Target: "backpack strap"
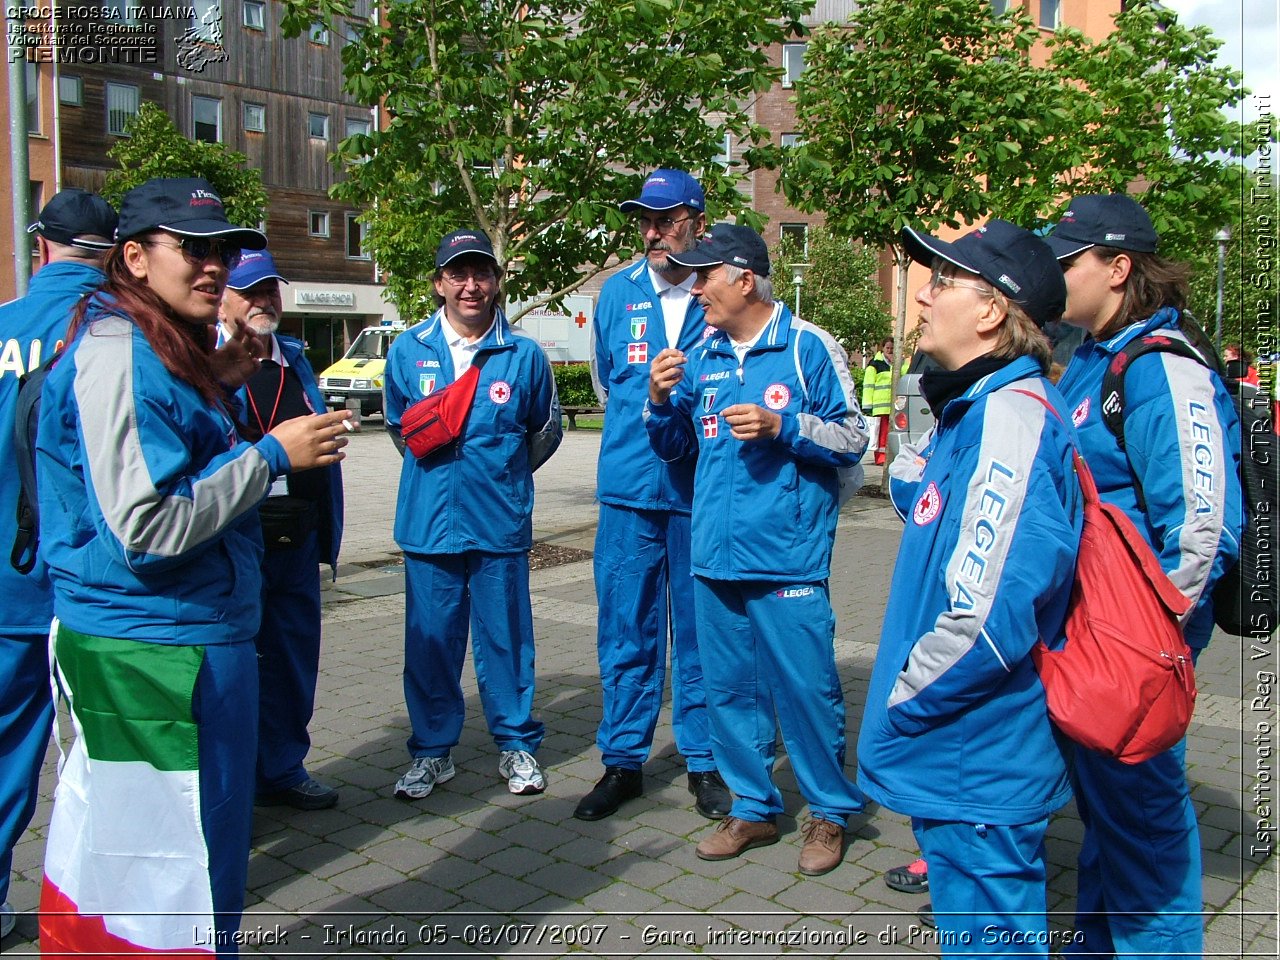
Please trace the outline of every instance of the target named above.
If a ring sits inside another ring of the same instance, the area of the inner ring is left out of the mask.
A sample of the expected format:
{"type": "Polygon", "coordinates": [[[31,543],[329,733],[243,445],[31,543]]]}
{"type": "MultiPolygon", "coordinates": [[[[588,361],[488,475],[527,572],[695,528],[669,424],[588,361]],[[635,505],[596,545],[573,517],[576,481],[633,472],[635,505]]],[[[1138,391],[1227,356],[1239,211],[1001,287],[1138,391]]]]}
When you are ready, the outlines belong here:
{"type": "MultiPolygon", "coordinates": [[[[1085,503],[1095,505],[1101,502],[1093,476],[1085,460],[1073,443],[1072,448],[1075,469],[1085,503]]],[[[1019,388],[1013,388],[1013,392],[1023,394],[1032,398],[1040,403],[1061,423],[1065,426],[1065,422],[1057,409],[1042,396],[1032,391],[1019,388]]]]}
{"type": "Polygon", "coordinates": [[[1151,353],[1161,352],[1186,357],[1225,377],[1225,369],[1205,334],[1191,317],[1184,315],[1180,320],[1179,330],[1190,339],[1186,340],[1155,332],[1136,338],[1115,354],[1103,374],[1101,407],[1103,421],[1109,432],[1114,436],[1121,451],[1125,453],[1134,482],[1135,495],[1138,508],[1145,513],[1146,509],[1144,490],[1128,456],[1124,432],[1125,392],[1125,375],[1132,362],[1139,357],[1151,353]]]}
{"type": "Polygon", "coordinates": [[[14,460],[20,483],[16,512],[16,531],[9,561],[14,570],[25,575],[35,567],[39,539],[39,514],[36,471],[36,438],[43,383],[62,353],[60,349],[38,368],[20,378],[13,427],[14,460]]]}

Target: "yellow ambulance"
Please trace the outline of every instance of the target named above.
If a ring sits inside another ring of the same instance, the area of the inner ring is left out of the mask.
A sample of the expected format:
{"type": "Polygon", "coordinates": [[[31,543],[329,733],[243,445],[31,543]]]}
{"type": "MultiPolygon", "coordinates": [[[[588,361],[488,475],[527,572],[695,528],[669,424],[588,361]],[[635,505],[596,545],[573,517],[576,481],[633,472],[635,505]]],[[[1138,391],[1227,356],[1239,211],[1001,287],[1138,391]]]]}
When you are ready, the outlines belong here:
{"type": "Polygon", "coordinates": [[[364,328],[341,359],[324,370],[319,377],[319,386],[328,406],[337,409],[345,408],[348,400],[359,399],[361,416],[383,412],[383,374],[387,353],[394,338],[405,329],[405,324],[390,322],[379,326],[364,328]]]}

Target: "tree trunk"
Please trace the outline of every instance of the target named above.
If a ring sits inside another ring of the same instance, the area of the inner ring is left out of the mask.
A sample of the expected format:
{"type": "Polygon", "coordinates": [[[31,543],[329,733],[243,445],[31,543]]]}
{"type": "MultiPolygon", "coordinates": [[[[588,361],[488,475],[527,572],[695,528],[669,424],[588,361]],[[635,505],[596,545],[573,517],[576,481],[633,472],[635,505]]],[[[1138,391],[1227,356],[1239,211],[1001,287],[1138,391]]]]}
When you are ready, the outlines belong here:
{"type": "MultiPolygon", "coordinates": [[[[897,397],[904,347],[907,304],[908,269],[911,262],[903,246],[894,243],[891,247],[897,272],[897,309],[894,336],[894,358],[891,364],[891,398],[897,397]]],[[[881,483],[882,491],[887,495],[889,491],[889,480],[891,461],[887,456],[882,472],[881,483]]],[[[889,417],[893,416],[892,398],[889,417]]]]}

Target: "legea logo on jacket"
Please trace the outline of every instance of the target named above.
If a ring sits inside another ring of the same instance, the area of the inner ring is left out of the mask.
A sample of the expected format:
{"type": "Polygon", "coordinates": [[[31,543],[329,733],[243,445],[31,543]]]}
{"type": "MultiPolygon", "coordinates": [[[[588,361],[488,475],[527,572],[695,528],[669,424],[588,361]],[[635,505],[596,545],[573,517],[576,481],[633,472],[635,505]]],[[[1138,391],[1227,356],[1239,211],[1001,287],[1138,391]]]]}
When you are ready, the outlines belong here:
{"type": "Polygon", "coordinates": [[[921,526],[926,525],[932,521],[938,516],[941,506],[941,498],[939,490],[934,482],[930,483],[916,504],[913,513],[913,523],[921,526]]]}
{"type": "Polygon", "coordinates": [[[631,312],[644,309],[652,309],[653,305],[652,301],[645,300],[637,303],[627,304],[625,308],[626,312],[631,312]]]}
{"type": "Polygon", "coordinates": [[[792,587],[781,589],[776,592],[776,596],[783,599],[796,598],[811,596],[815,593],[815,588],[811,586],[805,586],[803,587],[792,587]]]}

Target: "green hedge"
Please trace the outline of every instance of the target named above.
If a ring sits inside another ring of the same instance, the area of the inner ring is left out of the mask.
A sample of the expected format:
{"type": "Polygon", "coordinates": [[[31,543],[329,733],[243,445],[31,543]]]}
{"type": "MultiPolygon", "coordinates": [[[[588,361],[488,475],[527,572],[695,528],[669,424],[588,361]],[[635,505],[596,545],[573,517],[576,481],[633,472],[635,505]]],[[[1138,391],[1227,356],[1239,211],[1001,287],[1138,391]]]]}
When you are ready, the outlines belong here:
{"type": "Polygon", "coordinates": [[[589,364],[585,363],[555,364],[553,369],[561,406],[594,407],[600,405],[593,388],[589,364]]]}

